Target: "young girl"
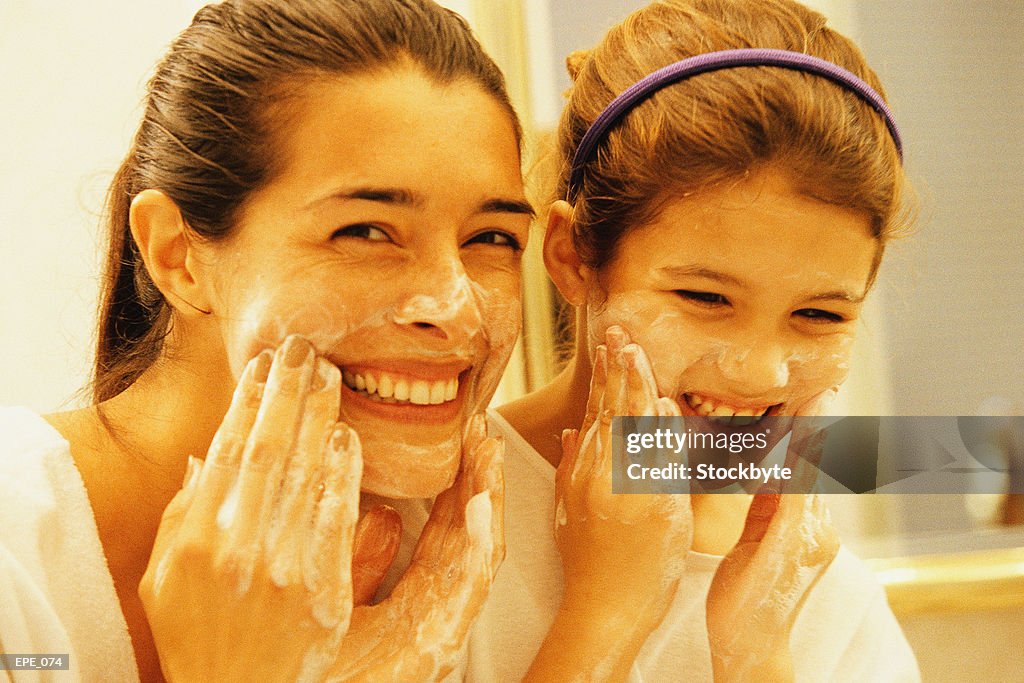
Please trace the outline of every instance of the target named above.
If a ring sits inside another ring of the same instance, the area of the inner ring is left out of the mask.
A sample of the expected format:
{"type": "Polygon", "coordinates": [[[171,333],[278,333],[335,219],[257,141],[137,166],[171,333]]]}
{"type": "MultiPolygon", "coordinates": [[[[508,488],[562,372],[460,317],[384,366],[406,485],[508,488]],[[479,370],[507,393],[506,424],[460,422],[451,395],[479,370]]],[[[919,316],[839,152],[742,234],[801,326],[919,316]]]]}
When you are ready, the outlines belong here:
{"type": "MultiPolygon", "coordinates": [[[[592,680],[915,680],[917,665],[880,589],[867,570],[839,544],[819,498],[806,495],[712,496],[611,495],[609,421],[614,414],[759,416],[817,414],[845,377],[858,317],[888,240],[900,225],[903,181],[899,135],[877,78],[852,42],[828,28],[823,17],[790,0],[665,0],[640,10],[611,30],[595,50],[569,59],[574,82],[559,130],[559,198],[550,211],[543,255],[552,280],[576,310],[576,356],[551,384],[492,413],[492,423],[507,437],[508,558],[484,612],[478,636],[498,639],[499,616],[522,604],[547,606],[538,616],[519,611],[517,641],[537,650],[528,679],[555,670],[592,680]],[[517,520],[517,509],[544,510],[517,520]]],[[[513,680],[527,671],[529,658],[507,664],[494,679],[513,680]]],[[[798,454],[810,444],[794,436],[788,448],[798,454]]]]}
{"type": "Polygon", "coordinates": [[[520,175],[519,128],[499,72],[459,17],[426,0],[335,2],[250,0],[205,6],[171,47],[149,84],[143,121],[110,190],[110,231],[95,373],[95,406],[43,417],[16,408],[0,411],[4,492],[0,497],[0,636],[4,652],[68,653],[74,680],[208,680],[431,679],[450,669],[503,554],[500,444],[485,438],[482,417],[519,332],[519,262],[531,217],[520,175]],[[355,531],[360,489],[390,497],[438,497],[411,568],[384,603],[364,608],[396,546],[393,513],[378,508],[355,531]],[[207,458],[189,467],[185,488],[178,495],[189,454],[207,458]]]}

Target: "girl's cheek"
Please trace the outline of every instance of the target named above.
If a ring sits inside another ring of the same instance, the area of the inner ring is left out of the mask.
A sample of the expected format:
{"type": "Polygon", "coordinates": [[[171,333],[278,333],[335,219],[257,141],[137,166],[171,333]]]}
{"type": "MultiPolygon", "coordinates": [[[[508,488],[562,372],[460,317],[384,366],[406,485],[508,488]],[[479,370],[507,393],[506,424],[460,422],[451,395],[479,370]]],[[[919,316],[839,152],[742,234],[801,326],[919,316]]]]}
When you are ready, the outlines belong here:
{"type": "Polygon", "coordinates": [[[795,352],[790,363],[791,383],[800,388],[799,394],[809,396],[840,385],[846,380],[850,369],[850,361],[856,336],[851,333],[838,336],[822,346],[795,352]]]}
{"type": "Polygon", "coordinates": [[[675,397],[679,392],[684,372],[703,359],[721,357],[723,342],[709,335],[691,322],[680,312],[667,307],[663,297],[651,292],[633,291],[611,295],[599,306],[588,307],[588,324],[589,348],[592,358],[597,345],[604,343],[605,331],[612,325],[620,325],[626,330],[632,340],[640,345],[648,356],[661,395],[675,397]]]}

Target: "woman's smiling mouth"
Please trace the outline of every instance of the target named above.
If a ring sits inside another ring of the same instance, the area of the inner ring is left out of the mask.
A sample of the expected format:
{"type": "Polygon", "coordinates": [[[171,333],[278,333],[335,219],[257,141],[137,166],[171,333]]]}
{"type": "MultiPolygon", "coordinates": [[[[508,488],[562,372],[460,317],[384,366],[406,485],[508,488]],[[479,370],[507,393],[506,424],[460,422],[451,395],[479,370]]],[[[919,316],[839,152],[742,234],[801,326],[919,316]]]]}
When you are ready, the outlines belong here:
{"type": "Polygon", "coordinates": [[[357,372],[343,369],[343,381],[346,386],[372,399],[387,403],[410,403],[416,405],[436,405],[455,400],[458,394],[459,380],[458,374],[444,379],[419,379],[381,370],[365,370],[357,372]]]}
{"type": "Polygon", "coordinates": [[[342,410],[344,414],[346,406],[389,420],[423,423],[444,423],[453,420],[461,413],[473,366],[466,360],[438,364],[418,361],[396,360],[359,364],[339,365],[342,372],[342,410]]]}

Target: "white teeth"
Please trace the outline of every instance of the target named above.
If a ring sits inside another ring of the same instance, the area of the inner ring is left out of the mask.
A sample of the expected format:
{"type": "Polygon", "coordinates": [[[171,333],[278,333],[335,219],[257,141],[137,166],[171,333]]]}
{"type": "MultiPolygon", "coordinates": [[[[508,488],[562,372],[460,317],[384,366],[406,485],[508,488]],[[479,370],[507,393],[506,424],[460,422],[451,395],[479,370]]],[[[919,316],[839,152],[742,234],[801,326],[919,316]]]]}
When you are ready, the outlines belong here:
{"type": "Polygon", "coordinates": [[[410,396],[410,388],[409,383],[405,380],[400,379],[394,382],[394,393],[393,395],[396,400],[403,401],[409,400],[410,396]]]}
{"type": "Polygon", "coordinates": [[[684,394],[684,398],[689,406],[702,416],[715,417],[738,417],[755,418],[755,421],[763,417],[771,408],[757,409],[743,408],[739,409],[723,404],[718,405],[711,399],[691,394],[684,394]]]}
{"type": "Polygon", "coordinates": [[[392,378],[385,374],[381,375],[377,390],[378,395],[383,398],[389,398],[393,396],[394,392],[394,386],[392,378]]]}
{"type": "Polygon", "coordinates": [[[426,405],[430,403],[430,387],[426,381],[420,380],[416,380],[411,384],[409,400],[413,403],[419,405],[426,405]]]}
{"type": "Polygon", "coordinates": [[[343,371],[343,381],[349,388],[362,391],[376,399],[388,403],[408,402],[417,405],[438,405],[455,399],[458,394],[458,378],[454,377],[447,379],[431,381],[418,379],[414,380],[382,373],[376,375],[368,373],[364,375],[348,371],[343,371]]]}

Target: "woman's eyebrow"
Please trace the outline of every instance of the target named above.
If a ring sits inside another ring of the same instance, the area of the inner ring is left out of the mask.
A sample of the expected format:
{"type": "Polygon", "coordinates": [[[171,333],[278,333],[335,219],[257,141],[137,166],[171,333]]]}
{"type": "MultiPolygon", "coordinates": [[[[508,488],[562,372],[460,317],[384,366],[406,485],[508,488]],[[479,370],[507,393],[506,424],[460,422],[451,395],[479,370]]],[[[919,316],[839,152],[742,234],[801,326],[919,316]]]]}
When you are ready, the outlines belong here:
{"type": "Polygon", "coordinates": [[[425,200],[421,195],[403,188],[373,187],[361,187],[337,189],[308,203],[305,208],[309,208],[328,200],[362,200],[418,208],[425,204],[425,200]]]}
{"type": "Polygon", "coordinates": [[[532,218],[536,218],[536,211],[528,201],[519,199],[496,198],[485,201],[481,206],[479,212],[482,213],[508,213],[528,215],[532,218]]]}
{"type": "MultiPolygon", "coordinates": [[[[373,187],[367,186],[334,190],[328,194],[310,202],[305,208],[309,208],[329,199],[340,200],[361,200],[414,208],[422,208],[426,203],[425,196],[405,188],[373,187]]],[[[493,198],[483,201],[476,212],[481,213],[509,213],[529,215],[531,218],[536,216],[536,211],[527,200],[511,198],[493,198]]]]}

